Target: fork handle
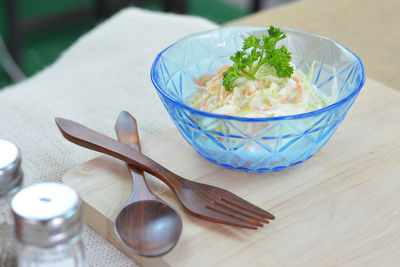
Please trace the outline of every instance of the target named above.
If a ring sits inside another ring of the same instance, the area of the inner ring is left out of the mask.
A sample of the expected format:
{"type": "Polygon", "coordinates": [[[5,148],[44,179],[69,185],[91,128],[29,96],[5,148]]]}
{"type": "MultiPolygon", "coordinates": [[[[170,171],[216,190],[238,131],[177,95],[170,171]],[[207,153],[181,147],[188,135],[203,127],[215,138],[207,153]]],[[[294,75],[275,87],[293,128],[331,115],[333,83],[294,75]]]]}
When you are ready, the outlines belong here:
{"type": "Polygon", "coordinates": [[[58,127],[64,137],[71,142],[83,147],[106,154],[124,161],[136,167],[153,175],[161,180],[169,186],[177,196],[177,192],[181,188],[186,181],[187,180],[179,176],[178,176],[156,162],[139,152],[134,150],[130,146],[94,131],[76,122],[69,120],[60,118],[56,118],[55,120],[58,127]]]}

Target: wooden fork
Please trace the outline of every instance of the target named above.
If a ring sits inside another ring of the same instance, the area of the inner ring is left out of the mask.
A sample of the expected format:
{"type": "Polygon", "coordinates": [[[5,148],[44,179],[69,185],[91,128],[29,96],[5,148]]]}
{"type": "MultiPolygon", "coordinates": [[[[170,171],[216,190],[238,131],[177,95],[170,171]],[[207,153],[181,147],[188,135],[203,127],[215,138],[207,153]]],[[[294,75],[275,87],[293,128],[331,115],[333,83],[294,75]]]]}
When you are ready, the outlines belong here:
{"type": "Polygon", "coordinates": [[[56,118],[56,123],[59,129],[65,138],[73,143],[89,149],[104,153],[122,160],[142,170],[147,172],[160,179],[170,187],[186,210],[193,215],[202,219],[224,224],[252,229],[256,229],[263,226],[263,223],[268,223],[275,218],[272,214],[258,207],[230,192],[224,189],[188,180],[175,174],[151,159],[127,145],[111,138],[94,131],[78,123],[68,120],[60,118],[56,118]]]}

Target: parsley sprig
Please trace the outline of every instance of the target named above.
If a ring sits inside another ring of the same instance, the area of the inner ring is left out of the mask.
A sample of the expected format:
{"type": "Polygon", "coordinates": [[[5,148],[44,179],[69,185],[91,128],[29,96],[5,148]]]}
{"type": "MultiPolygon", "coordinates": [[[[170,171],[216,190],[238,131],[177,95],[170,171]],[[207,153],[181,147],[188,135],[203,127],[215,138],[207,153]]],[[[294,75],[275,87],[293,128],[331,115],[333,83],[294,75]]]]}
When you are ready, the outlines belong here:
{"type": "Polygon", "coordinates": [[[244,40],[242,51],[237,51],[234,56],[231,56],[231,60],[235,63],[223,74],[223,84],[226,90],[231,91],[233,87],[233,83],[240,77],[244,77],[252,80],[256,79],[255,75],[262,65],[269,63],[275,70],[278,77],[282,78],[291,76],[293,72],[293,67],[289,64],[291,60],[291,55],[285,46],[281,46],[279,49],[275,48],[278,41],[279,41],[287,37],[280,29],[270,26],[268,30],[269,36],[262,36],[262,44],[260,39],[254,36],[250,36],[244,40]]]}

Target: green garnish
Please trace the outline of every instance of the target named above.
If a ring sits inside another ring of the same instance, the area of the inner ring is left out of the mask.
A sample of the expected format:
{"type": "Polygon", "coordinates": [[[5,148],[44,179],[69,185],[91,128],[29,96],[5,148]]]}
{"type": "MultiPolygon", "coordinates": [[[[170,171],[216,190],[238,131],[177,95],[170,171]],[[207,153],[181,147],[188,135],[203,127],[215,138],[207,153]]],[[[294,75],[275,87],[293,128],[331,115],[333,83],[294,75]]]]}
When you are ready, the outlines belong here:
{"type": "Polygon", "coordinates": [[[256,79],[255,75],[261,66],[267,63],[275,69],[277,77],[283,78],[286,77],[290,78],[293,72],[293,67],[289,64],[291,60],[291,55],[284,46],[278,49],[275,48],[277,42],[287,37],[280,29],[270,26],[268,30],[269,36],[262,36],[263,41],[261,45],[260,39],[254,36],[250,36],[244,40],[242,51],[237,51],[234,56],[231,56],[231,60],[235,63],[223,74],[223,85],[227,91],[231,91],[235,80],[241,77],[244,77],[252,80],[256,79]],[[250,52],[247,51],[251,48],[250,52]]]}

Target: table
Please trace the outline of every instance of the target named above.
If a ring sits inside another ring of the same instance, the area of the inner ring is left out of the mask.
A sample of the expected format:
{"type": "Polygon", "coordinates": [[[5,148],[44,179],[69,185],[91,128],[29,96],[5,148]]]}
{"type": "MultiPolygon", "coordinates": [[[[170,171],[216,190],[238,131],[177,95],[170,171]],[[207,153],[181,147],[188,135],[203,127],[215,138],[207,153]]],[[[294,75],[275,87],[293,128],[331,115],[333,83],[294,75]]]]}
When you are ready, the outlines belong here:
{"type": "Polygon", "coordinates": [[[176,128],[142,141],[142,152],[180,176],[203,183],[210,184],[226,189],[271,212],[276,216],[276,220],[255,231],[213,224],[196,218],[186,213],[169,188],[159,180],[148,177],[147,181],[153,192],[167,202],[180,213],[183,221],[183,232],[174,250],[162,257],[155,259],[143,258],[126,250],[114,234],[113,223],[119,210],[131,192],[131,180],[124,162],[103,155],[97,158],[74,167],[64,175],[63,182],[74,187],[82,197],[85,222],[136,261],[145,267],[227,266],[231,267],[254,266],[400,266],[400,228],[398,223],[400,219],[400,196],[397,191],[400,186],[400,167],[398,163],[400,148],[397,141],[400,134],[400,108],[400,93],[368,78],[355,103],[329,142],[312,158],[298,165],[278,172],[268,173],[249,173],[232,170],[213,164],[199,156],[182,138],[176,128]]]}
{"type": "Polygon", "coordinates": [[[400,65],[400,49],[400,16],[397,14],[400,9],[400,1],[394,0],[386,0],[382,1],[370,0],[304,0],[291,3],[277,8],[259,12],[257,13],[229,23],[226,25],[276,25],[289,27],[327,36],[341,43],[357,54],[361,59],[364,65],[367,76],[375,79],[395,89],[400,90],[400,76],[397,71],[400,65]]]}

